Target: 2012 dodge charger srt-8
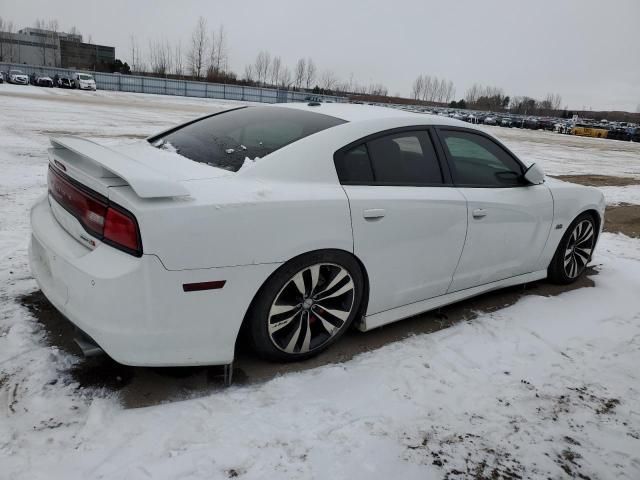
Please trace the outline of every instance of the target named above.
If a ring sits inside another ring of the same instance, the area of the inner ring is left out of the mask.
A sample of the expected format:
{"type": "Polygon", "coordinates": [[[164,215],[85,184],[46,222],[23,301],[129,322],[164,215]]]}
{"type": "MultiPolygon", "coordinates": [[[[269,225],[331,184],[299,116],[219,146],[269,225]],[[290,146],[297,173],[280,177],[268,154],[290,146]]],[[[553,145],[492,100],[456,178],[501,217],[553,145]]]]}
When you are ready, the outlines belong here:
{"type": "Polygon", "coordinates": [[[139,143],[111,149],[77,137],[52,137],[48,170],[48,192],[32,209],[31,269],[42,290],[56,308],[115,360],[129,365],[166,366],[232,363],[237,336],[242,325],[259,355],[276,360],[300,360],[318,353],[339,339],[351,323],[364,331],[491,290],[549,277],[554,282],[569,283],[581,276],[590,260],[603,223],[604,198],[598,190],[546,178],[537,164],[528,167],[494,137],[456,120],[368,106],[312,103],[241,107],[209,115],[164,132],[139,143]]]}

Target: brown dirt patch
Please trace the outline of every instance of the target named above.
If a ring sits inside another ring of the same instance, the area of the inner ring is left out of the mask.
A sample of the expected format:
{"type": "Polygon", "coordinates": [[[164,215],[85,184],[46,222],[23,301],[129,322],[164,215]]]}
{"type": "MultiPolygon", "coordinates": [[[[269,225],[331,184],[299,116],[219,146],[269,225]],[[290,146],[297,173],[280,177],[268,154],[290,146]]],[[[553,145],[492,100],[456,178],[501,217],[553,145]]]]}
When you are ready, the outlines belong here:
{"type": "Polygon", "coordinates": [[[623,177],[600,175],[560,175],[552,177],[560,180],[583,185],[588,186],[600,187],[605,186],[627,186],[640,184],[640,179],[629,177],[623,177]]]}
{"type": "Polygon", "coordinates": [[[607,206],[605,214],[605,223],[604,230],[608,232],[617,233],[622,233],[631,237],[640,238],[640,205],[620,204],[621,205],[607,206]]]}

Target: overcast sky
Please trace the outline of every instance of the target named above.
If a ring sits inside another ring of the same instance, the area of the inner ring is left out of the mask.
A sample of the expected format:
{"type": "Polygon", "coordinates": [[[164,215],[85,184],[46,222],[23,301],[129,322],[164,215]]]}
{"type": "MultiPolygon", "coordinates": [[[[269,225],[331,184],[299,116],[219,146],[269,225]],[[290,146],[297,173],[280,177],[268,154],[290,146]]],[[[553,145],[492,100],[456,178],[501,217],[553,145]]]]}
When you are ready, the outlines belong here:
{"type": "Polygon", "coordinates": [[[0,14],[19,28],[33,25],[36,18],[57,19],[63,31],[74,25],[95,43],[116,46],[116,57],[127,61],[130,53],[130,34],[134,34],[145,49],[151,39],[181,40],[184,49],[199,16],[205,17],[210,29],[224,24],[227,33],[231,68],[241,76],[246,64],[252,62],[260,49],[266,49],[292,67],[300,56],[312,57],[320,70],[330,69],[345,80],[352,74],[361,83],[383,82],[392,94],[410,95],[412,81],[421,72],[454,81],[458,99],[473,82],[502,87],[508,95],[527,95],[541,99],[548,92],[559,93],[567,107],[637,111],[640,105],[640,0],[537,0],[533,1],[493,0],[438,1],[416,0],[360,1],[350,0],[328,0],[309,2],[302,0],[271,1],[157,0],[59,0],[0,0],[0,14]]]}

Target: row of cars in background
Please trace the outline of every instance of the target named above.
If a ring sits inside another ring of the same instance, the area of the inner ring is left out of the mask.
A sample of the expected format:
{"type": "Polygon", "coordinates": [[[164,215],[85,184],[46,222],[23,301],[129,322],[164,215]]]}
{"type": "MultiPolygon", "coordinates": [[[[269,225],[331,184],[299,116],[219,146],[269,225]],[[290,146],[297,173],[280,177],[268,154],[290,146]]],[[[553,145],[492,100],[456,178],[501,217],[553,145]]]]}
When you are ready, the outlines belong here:
{"type": "Polygon", "coordinates": [[[544,130],[558,133],[599,138],[605,138],[628,141],[640,142],[640,125],[629,122],[610,122],[605,120],[599,121],[591,119],[580,119],[574,118],[568,119],[549,117],[519,115],[499,113],[471,111],[439,107],[419,107],[402,105],[397,107],[407,110],[424,113],[446,116],[470,123],[513,128],[520,128],[536,130],[544,130]]]}
{"type": "Polygon", "coordinates": [[[68,76],[63,75],[61,76],[56,74],[53,78],[44,75],[40,76],[34,73],[28,75],[20,70],[12,69],[6,72],[0,72],[0,84],[5,82],[18,85],[30,85],[44,87],[52,87],[87,90],[96,90],[96,85],[95,80],[92,75],[80,72],[74,73],[68,76]]]}

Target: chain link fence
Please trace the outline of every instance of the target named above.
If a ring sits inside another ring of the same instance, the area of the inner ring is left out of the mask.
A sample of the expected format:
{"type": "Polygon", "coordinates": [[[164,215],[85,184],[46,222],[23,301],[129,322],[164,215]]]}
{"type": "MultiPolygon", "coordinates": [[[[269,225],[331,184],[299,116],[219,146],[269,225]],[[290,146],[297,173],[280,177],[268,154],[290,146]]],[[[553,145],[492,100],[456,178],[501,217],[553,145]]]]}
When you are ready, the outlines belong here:
{"type": "Polygon", "coordinates": [[[0,71],[4,72],[6,81],[6,72],[13,69],[22,70],[26,75],[48,76],[53,78],[57,75],[69,77],[76,72],[89,74],[94,77],[98,90],[104,90],[180,96],[271,103],[299,102],[312,100],[326,102],[347,102],[347,97],[323,95],[287,90],[193,81],[143,76],[116,74],[27,65],[0,62],[0,71]]]}

